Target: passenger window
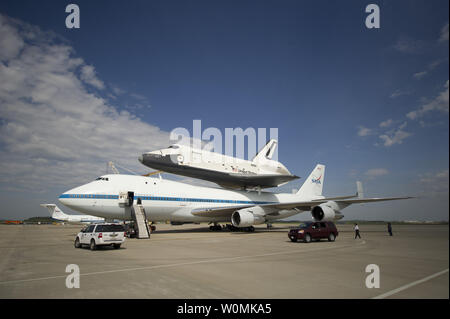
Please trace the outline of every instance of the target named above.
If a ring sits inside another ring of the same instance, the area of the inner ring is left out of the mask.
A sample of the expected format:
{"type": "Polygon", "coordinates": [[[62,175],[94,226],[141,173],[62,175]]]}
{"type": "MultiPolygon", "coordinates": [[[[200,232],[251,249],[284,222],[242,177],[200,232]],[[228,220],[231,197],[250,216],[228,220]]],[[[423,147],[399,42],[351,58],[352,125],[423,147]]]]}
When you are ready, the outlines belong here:
{"type": "Polygon", "coordinates": [[[88,227],[86,231],[86,233],[90,233],[93,232],[95,225],[92,225],[88,227]]]}

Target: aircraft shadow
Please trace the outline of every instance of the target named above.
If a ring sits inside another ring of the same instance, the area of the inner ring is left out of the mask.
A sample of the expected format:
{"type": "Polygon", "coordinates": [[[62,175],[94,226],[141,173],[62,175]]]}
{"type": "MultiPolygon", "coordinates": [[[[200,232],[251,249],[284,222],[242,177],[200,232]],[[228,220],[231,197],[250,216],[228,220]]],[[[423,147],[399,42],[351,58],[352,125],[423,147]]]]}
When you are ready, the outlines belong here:
{"type": "Polygon", "coordinates": [[[185,229],[179,229],[161,230],[155,229],[157,230],[151,233],[160,234],[165,234],[188,233],[222,233],[243,234],[262,233],[279,232],[284,232],[289,230],[289,227],[274,227],[270,229],[255,228],[255,232],[235,231],[231,231],[225,228],[219,231],[212,231],[207,227],[199,227],[201,228],[185,229]]]}

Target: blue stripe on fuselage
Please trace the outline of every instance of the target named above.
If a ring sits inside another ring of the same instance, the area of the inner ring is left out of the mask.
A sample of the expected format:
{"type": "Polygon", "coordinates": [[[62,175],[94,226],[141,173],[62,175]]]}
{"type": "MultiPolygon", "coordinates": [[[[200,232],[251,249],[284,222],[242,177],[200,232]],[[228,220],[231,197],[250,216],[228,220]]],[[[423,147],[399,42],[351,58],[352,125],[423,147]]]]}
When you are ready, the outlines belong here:
{"type": "MultiPolygon", "coordinates": [[[[213,199],[191,198],[186,198],[170,197],[158,196],[138,195],[134,195],[134,199],[142,198],[141,200],[169,201],[195,202],[216,203],[222,203],[245,204],[265,204],[274,203],[276,202],[256,201],[229,200],[221,199],[213,199]]],[[[83,199],[118,199],[118,195],[96,194],[63,194],[58,197],[60,198],[83,199]]]]}

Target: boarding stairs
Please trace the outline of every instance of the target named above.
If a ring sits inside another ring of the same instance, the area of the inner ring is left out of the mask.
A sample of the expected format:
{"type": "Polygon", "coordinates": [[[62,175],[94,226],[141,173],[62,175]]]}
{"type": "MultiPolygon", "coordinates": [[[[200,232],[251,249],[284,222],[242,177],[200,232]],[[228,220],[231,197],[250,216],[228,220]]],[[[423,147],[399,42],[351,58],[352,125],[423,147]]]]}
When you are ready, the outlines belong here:
{"type": "Polygon", "coordinates": [[[132,206],[133,216],[135,223],[135,228],[137,232],[137,234],[136,238],[141,239],[146,239],[150,238],[150,228],[149,228],[144,207],[140,204],[137,204],[132,206]]]}

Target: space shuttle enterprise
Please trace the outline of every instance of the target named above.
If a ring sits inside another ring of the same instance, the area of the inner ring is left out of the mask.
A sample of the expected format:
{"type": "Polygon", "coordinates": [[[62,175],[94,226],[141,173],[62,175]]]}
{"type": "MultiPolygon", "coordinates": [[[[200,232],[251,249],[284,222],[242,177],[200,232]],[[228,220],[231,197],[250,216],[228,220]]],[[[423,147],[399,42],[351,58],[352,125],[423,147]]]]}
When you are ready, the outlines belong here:
{"type": "Polygon", "coordinates": [[[299,177],[291,174],[287,168],[281,163],[272,159],[273,154],[277,144],[276,139],[271,139],[258,153],[251,161],[245,160],[184,145],[178,144],[171,145],[170,147],[142,154],[139,158],[140,162],[148,167],[169,173],[201,179],[216,183],[225,188],[238,189],[257,189],[275,187],[283,185],[299,177]]]}

